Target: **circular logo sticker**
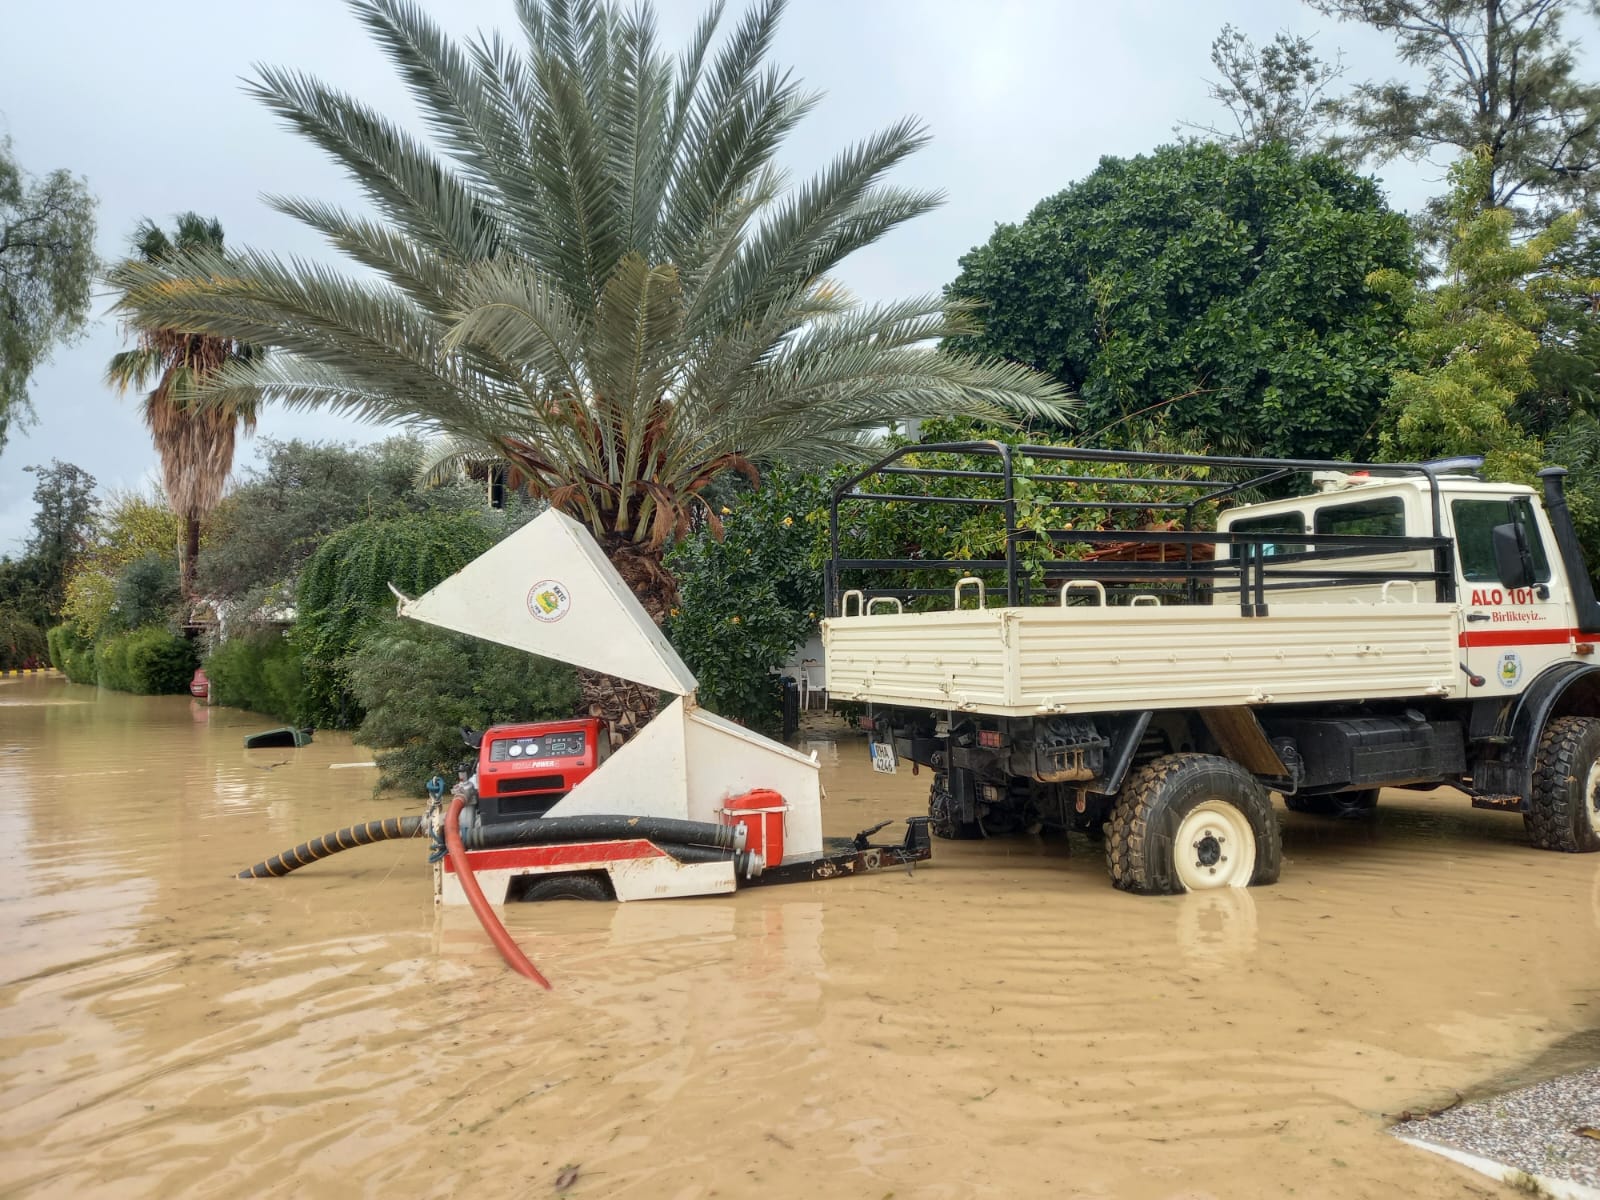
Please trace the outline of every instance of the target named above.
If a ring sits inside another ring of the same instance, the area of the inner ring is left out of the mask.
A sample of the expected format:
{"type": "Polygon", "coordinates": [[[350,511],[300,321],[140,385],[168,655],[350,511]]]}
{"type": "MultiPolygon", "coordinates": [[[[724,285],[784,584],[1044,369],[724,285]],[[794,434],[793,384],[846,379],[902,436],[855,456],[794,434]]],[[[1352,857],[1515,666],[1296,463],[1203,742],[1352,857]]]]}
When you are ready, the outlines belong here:
{"type": "Polygon", "coordinates": [[[552,623],[564,617],[571,607],[571,594],[562,583],[552,579],[538,581],[529,591],[527,602],[530,614],[541,622],[552,623]]]}
{"type": "Polygon", "coordinates": [[[1522,661],[1519,654],[1515,652],[1507,652],[1502,654],[1499,660],[1497,672],[1500,683],[1506,687],[1513,687],[1519,680],[1522,673],[1522,661]]]}

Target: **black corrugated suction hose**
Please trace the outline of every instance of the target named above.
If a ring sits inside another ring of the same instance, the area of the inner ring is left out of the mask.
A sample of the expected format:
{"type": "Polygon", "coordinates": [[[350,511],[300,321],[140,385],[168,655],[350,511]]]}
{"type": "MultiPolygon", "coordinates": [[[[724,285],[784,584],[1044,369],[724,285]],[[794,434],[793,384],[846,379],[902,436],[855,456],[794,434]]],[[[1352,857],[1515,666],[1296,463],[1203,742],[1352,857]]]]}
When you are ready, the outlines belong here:
{"type": "Polygon", "coordinates": [[[499,824],[479,825],[463,830],[462,837],[466,849],[557,844],[574,842],[643,839],[662,845],[706,846],[724,850],[743,849],[745,831],[742,826],[729,826],[670,818],[641,816],[595,815],[550,818],[543,817],[499,824]]]}
{"type": "Polygon", "coordinates": [[[278,877],[344,850],[385,840],[404,839],[426,836],[428,832],[423,816],[407,816],[399,818],[386,818],[344,828],[300,844],[238,873],[239,879],[278,877]]]}
{"type": "MultiPolygon", "coordinates": [[[[489,826],[478,825],[461,831],[465,849],[556,844],[643,838],[670,850],[676,846],[711,848],[726,853],[743,848],[744,828],[668,818],[603,815],[532,819],[489,826]]],[[[379,820],[347,827],[303,843],[238,873],[240,879],[279,877],[341,851],[379,841],[429,836],[426,819],[420,815],[379,820]]]]}

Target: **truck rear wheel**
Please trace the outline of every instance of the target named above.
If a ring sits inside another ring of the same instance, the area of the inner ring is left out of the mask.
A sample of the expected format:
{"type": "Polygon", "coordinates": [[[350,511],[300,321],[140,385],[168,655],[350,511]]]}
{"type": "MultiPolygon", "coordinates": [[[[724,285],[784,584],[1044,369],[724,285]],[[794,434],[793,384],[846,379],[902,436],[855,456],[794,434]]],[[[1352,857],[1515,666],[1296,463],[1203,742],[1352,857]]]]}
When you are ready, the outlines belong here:
{"type": "Polygon", "coordinates": [[[1376,807],[1379,794],[1378,788],[1365,790],[1310,796],[1294,796],[1286,795],[1284,799],[1286,807],[1293,812],[1350,819],[1368,816],[1376,807]]]}
{"type": "Polygon", "coordinates": [[[1157,759],[1133,773],[1119,793],[1106,832],[1107,863],[1115,887],[1140,894],[1177,894],[1193,890],[1267,884],[1277,881],[1281,864],[1281,838],[1268,795],[1253,776],[1233,761],[1215,756],[1182,752],[1157,759]]]}
{"type": "Polygon", "coordinates": [[[1538,848],[1567,852],[1592,852],[1600,850],[1600,718],[1569,716],[1552,720],[1541,735],[1536,752],[1530,810],[1523,816],[1531,843],[1538,848]]]}
{"type": "Polygon", "coordinates": [[[983,838],[985,834],[980,824],[975,821],[965,821],[958,818],[954,798],[949,789],[947,777],[942,773],[936,774],[930,790],[929,806],[930,828],[934,836],[948,840],[971,840],[983,838]]]}

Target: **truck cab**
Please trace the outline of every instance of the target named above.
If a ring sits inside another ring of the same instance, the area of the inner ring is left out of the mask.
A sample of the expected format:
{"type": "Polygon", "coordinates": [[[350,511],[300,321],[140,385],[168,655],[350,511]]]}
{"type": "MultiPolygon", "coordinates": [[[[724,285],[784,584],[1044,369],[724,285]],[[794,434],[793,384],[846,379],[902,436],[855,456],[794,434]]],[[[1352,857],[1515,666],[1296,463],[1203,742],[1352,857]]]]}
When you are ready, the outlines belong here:
{"type": "MultiPolygon", "coordinates": [[[[1469,474],[1438,475],[1439,535],[1452,542],[1455,591],[1461,619],[1460,643],[1465,674],[1507,691],[1558,662],[1571,658],[1577,643],[1572,598],[1549,517],[1532,488],[1516,484],[1487,482],[1469,474]],[[1515,525],[1518,543],[1527,556],[1527,580],[1507,587],[1496,559],[1495,529],[1515,525]]],[[[1218,517],[1218,533],[1266,537],[1261,553],[1269,558],[1316,551],[1317,539],[1356,536],[1408,538],[1434,529],[1433,495],[1425,479],[1386,479],[1366,473],[1331,471],[1312,474],[1315,491],[1308,496],[1236,507],[1218,517]]],[[[1417,602],[1425,598],[1417,580],[1432,568],[1425,550],[1400,554],[1345,559],[1344,569],[1374,571],[1389,577],[1381,581],[1342,582],[1323,579],[1323,584],[1284,592],[1277,602],[1289,604],[1347,600],[1353,603],[1417,602]]],[[[1218,543],[1216,556],[1224,561],[1237,555],[1237,547],[1218,543]]]]}

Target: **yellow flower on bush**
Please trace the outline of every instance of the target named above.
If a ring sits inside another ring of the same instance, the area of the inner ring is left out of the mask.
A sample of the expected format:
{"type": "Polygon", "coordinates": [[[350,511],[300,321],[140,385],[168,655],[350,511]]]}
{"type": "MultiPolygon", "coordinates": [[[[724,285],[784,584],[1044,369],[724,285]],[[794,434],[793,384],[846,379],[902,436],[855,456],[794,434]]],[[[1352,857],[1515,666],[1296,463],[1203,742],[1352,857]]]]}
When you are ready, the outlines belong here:
{"type": "Polygon", "coordinates": [[[730,623],[736,625],[741,623],[741,618],[737,615],[735,615],[730,618],[730,623]]]}
{"type": "Polygon", "coordinates": [[[793,520],[792,516],[790,517],[785,517],[782,523],[786,527],[791,527],[793,524],[793,520]]]}

